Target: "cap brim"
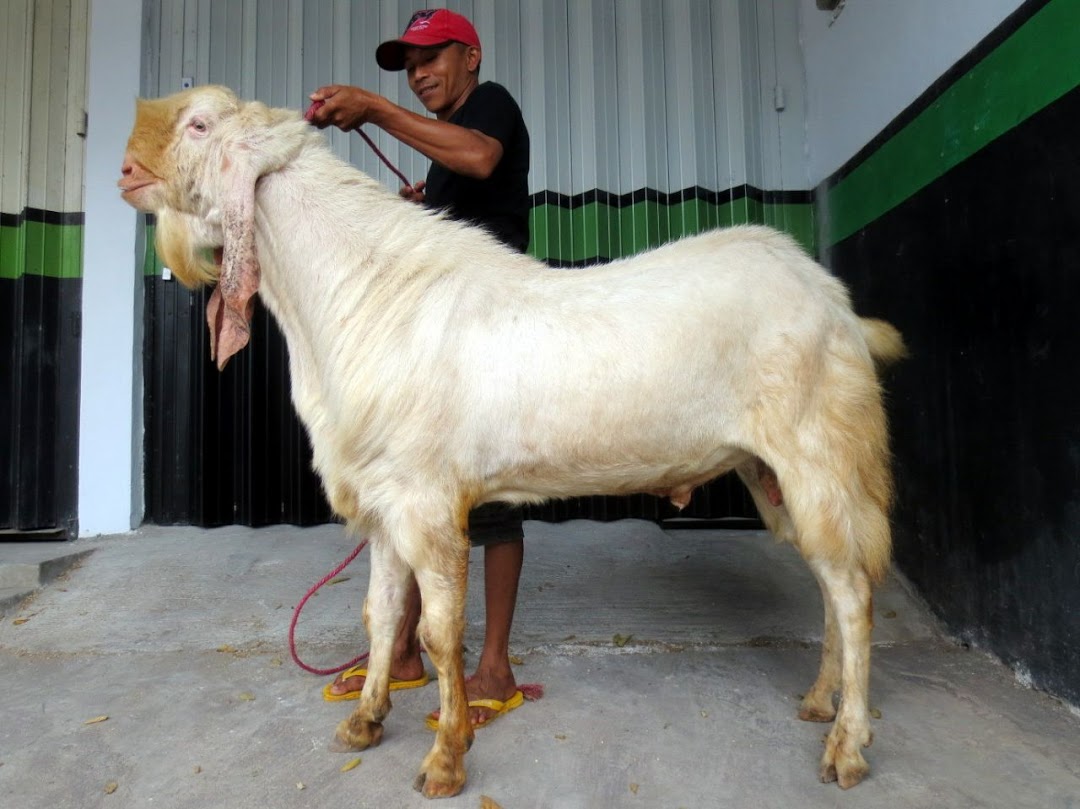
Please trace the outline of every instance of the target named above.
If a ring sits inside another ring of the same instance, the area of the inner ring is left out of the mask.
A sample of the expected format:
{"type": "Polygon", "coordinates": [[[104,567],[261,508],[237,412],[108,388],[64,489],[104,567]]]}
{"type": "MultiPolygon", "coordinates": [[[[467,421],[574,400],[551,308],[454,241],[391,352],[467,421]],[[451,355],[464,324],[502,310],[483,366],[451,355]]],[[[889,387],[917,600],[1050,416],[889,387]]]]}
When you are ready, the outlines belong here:
{"type": "Polygon", "coordinates": [[[400,71],[404,69],[405,53],[406,48],[411,47],[427,48],[448,44],[453,40],[438,38],[429,39],[420,35],[414,35],[409,40],[397,39],[384,42],[378,46],[375,55],[378,65],[383,69],[389,71],[400,71]]]}

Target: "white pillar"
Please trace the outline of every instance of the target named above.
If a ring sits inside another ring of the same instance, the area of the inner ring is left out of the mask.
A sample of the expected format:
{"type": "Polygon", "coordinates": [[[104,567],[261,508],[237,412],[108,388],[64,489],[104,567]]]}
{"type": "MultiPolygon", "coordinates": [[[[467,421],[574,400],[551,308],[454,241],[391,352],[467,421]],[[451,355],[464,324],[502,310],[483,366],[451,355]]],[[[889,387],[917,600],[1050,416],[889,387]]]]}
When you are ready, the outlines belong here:
{"type": "Polygon", "coordinates": [[[142,519],[141,356],[141,290],[135,256],[137,215],[134,210],[121,200],[116,184],[140,86],[142,0],[90,0],[88,63],[88,122],[85,170],[85,206],[79,468],[79,534],[85,536],[129,531],[142,519]]]}

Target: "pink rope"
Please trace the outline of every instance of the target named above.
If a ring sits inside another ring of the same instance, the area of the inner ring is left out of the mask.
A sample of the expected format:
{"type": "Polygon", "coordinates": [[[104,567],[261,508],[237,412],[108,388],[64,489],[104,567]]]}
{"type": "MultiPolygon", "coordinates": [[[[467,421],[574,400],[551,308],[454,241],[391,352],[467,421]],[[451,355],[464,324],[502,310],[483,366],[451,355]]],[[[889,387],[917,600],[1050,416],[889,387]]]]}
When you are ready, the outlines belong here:
{"type": "MultiPolygon", "coordinates": [[[[412,193],[413,187],[406,177],[381,151],[370,137],[358,126],[354,129],[364,140],[376,155],[401,181],[407,189],[412,193]]],[[[312,103],[304,116],[306,120],[311,121],[315,112],[324,105],[325,102],[319,100],[312,103]]]]}
{"type": "Polygon", "coordinates": [[[290,652],[293,660],[300,668],[311,673],[322,676],[339,673],[355,665],[368,657],[367,651],[351,661],[335,668],[321,669],[309,666],[300,659],[296,650],[295,635],[295,629],[301,612],[305,604],[320,588],[337,575],[354,560],[367,544],[368,540],[364,540],[352,551],[348,557],[331,572],[325,576],[306,593],[294,610],[288,632],[288,640],[290,652]]]}

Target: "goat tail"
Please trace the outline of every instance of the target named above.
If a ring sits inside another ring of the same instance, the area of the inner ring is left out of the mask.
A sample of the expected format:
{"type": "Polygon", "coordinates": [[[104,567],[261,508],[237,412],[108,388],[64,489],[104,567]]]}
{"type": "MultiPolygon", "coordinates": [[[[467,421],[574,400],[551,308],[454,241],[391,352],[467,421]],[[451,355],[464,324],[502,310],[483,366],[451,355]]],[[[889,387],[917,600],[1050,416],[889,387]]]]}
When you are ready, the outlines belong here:
{"type": "Polygon", "coordinates": [[[879,371],[908,356],[908,351],[901,334],[893,325],[883,320],[872,318],[860,318],[860,324],[863,335],[875,364],[879,371]]]}

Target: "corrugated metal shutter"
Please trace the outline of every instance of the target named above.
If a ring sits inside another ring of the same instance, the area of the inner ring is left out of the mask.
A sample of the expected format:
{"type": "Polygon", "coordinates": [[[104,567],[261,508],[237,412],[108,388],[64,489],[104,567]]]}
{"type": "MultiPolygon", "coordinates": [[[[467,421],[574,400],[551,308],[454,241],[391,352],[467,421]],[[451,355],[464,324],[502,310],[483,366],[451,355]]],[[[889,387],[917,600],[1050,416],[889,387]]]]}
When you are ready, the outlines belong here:
{"type": "Polygon", "coordinates": [[[74,536],[77,518],[77,442],[83,210],[82,205],[83,141],[85,98],[87,0],[8,0],[0,10],[0,68],[4,76],[0,98],[0,477],[0,532],[48,537],[59,534],[74,536]]]}
{"type": "MultiPolygon", "coordinates": [[[[520,102],[532,139],[532,254],[557,266],[578,266],[623,256],[708,227],[743,222],[775,222],[813,246],[810,192],[786,189],[780,157],[783,126],[771,105],[777,14],[795,15],[791,4],[745,0],[468,0],[444,4],[472,18],[485,48],[481,78],[503,83],[520,102]]],[[[289,406],[283,344],[273,322],[260,314],[252,344],[221,376],[209,366],[201,319],[204,299],[160,278],[160,268],[149,255],[146,262],[147,518],[154,521],[207,524],[320,521],[328,516],[308,468],[306,439],[289,406]]],[[[230,85],[242,96],[303,110],[308,92],[326,83],[362,85],[423,114],[402,75],[382,72],[373,60],[376,44],[398,35],[416,3],[388,1],[304,3],[299,0],[234,0],[221,2],[149,0],[145,5],[145,95],[176,92],[184,80],[230,85]]],[[[669,507],[651,498],[592,498],[536,512],[549,516],[670,516],[669,507]]],[[[697,499],[688,516],[753,516],[753,508],[738,483],[724,483],[697,499]]],[[[399,183],[357,136],[332,130],[329,141],[338,153],[393,188],[399,183]]],[[[377,146],[412,179],[426,175],[427,160],[372,126],[377,146]]]]}

